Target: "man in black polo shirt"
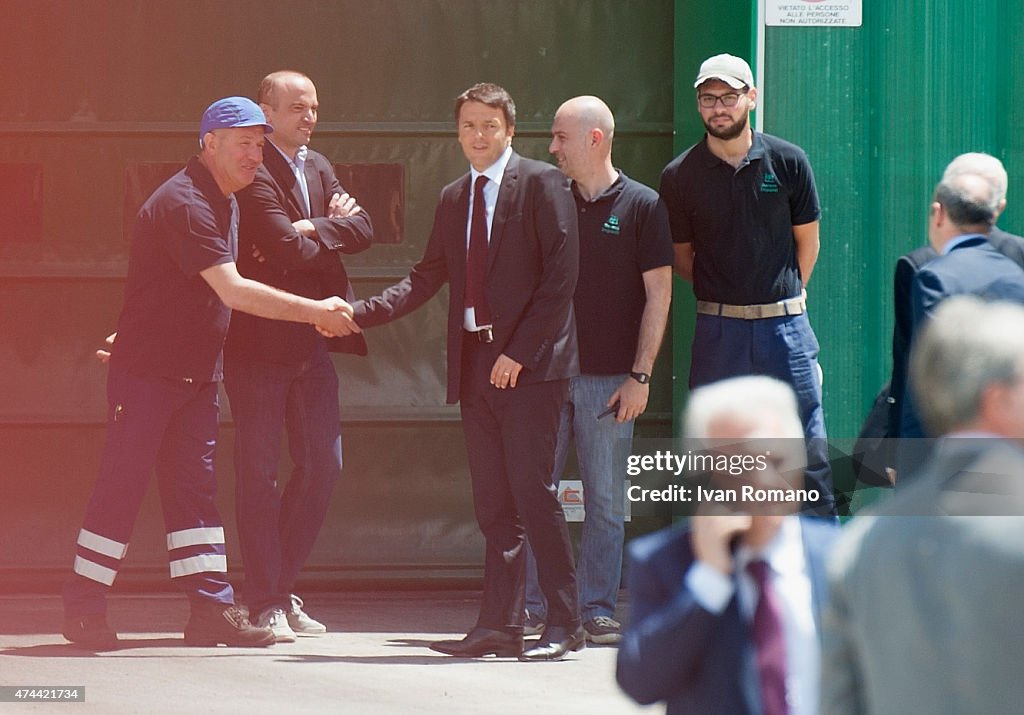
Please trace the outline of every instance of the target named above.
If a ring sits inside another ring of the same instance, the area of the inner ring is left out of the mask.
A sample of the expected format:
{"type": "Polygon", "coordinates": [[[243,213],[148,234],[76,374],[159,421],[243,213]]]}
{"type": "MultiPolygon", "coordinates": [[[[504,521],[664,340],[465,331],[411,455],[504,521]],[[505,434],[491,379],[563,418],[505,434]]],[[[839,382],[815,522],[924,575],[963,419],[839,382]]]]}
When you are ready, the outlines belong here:
{"type": "Polygon", "coordinates": [[[749,116],[758,98],[751,70],[743,59],[722,53],[703,62],[695,82],[697,105],[707,131],[705,138],[671,161],[663,171],[660,194],[667,206],[676,249],[675,270],[693,284],[698,313],[692,350],[690,388],[738,375],[765,374],[789,383],[797,394],[808,447],[807,487],[821,496],[813,506],[824,515],[835,511],[821,398],[821,384],[817,341],[806,315],[806,286],[818,257],[820,208],[812,171],[804,153],[798,146],[750,129],[749,116]]]}
{"type": "Polygon", "coordinates": [[[232,97],[216,101],[206,111],[200,124],[200,154],[154,192],[138,213],[129,260],[124,302],[108,377],[108,432],[96,483],[77,542],[73,577],[66,583],[64,637],[91,650],[117,647],[118,637],[106,624],[106,596],[126,553],[131,532],[153,471],[157,473],[166,530],[171,578],[188,594],[192,612],[184,636],[190,645],[264,646],[275,642],[271,629],[254,628],[236,607],[226,571],[223,525],[214,503],[213,457],[218,425],[217,381],[221,379],[221,352],[232,308],[280,320],[312,323],[323,331],[338,335],[352,332],[351,307],[337,296],[319,301],[295,296],[240,276],[236,269],[238,208],[232,193],[251,183],[261,162],[264,134],[272,131],[259,107],[246,98],[232,97]]]}
{"type": "MultiPolygon", "coordinates": [[[[622,565],[625,447],[632,438],[634,422],[648,404],[650,375],[665,331],[671,297],[673,251],[666,210],[655,191],[633,180],[613,166],[611,155],[615,119],[606,104],[595,96],[580,96],[564,102],[555,114],[549,149],[572,182],[580,232],[580,275],[574,295],[581,375],[569,379],[569,399],[561,411],[553,482],[558,484],[571,442],[575,442],[584,492],[585,514],[577,573],[582,617],[587,640],[599,644],[617,644],[621,639],[621,626],[614,618],[622,565]]],[[[529,559],[526,601],[527,627],[539,630],[547,607],[537,585],[533,559],[529,559]]]]}

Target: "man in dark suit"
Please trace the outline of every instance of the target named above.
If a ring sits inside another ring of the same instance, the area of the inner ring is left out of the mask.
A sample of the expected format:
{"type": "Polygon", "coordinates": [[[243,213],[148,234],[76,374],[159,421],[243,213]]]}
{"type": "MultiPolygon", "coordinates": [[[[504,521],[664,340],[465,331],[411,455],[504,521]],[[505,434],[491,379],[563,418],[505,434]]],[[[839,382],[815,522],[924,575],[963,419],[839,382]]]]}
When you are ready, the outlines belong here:
{"type": "MultiPolygon", "coordinates": [[[[953,295],[985,293],[994,283],[1004,281],[1024,283],[1024,270],[1012,260],[995,249],[988,241],[988,236],[1002,206],[998,188],[981,174],[962,172],[943,177],[935,190],[929,216],[929,243],[939,256],[921,267],[914,276],[911,286],[911,322],[909,340],[913,340],[915,334],[941,301],[953,295]]],[[[913,402],[904,386],[900,422],[900,436],[906,438],[922,437],[926,435],[913,402]]],[[[918,450],[904,443],[901,447],[900,471],[906,472],[920,461],[912,454],[918,450]]]]}
{"type": "Polygon", "coordinates": [[[559,414],[567,397],[568,379],[579,374],[573,299],[578,271],[578,239],[576,207],[566,178],[552,166],[518,156],[510,147],[515,128],[515,106],[507,91],[493,84],[476,84],[456,98],[455,114],[460,144],[472,170],[443,189],[424,256],[405,279],[376,297],[357,302],[357,323],[364,328],[397,319],[428,301],[447,281],[451,287],[447,335],[448,403],[460,401],[477,520],[486,541],[484,591],[477,624],[464,639],[434,643],[433,650],[465,658],[487,655],[518,656],[524,660],[557,660],[585,645],[576,594],[575,572],[566,523],[551,482],[559,414]],[[540,642],[523,653],[524,533],[528,536],[536,556],[539,583],[548,603],[548,626],[540,642]]]}
{"type": "MultiPolygon", "coordinates": [[[[326,632],[326,627],[305,613],[302,600],[294,593],[295,581],[316,540],[342,467],[338,381],[329,350],[367,354],[364,338],[356,333],[326,340],[311,326],[270,320],[239,313],[232,318],[225,350],[224,380],[235,424],[236,516],[246,576],[245,599],[255,621],[273,630],[278,642],[294,642],[297,633],[311,635],[326,632]],[[283,493],[277,489],[281,432],[286,428],[294,467],[283,493]]],[[[306,148],[317,121],[318,99],[312,80],[298,72],[282,71],[270,74],[259,84],[258,101],[276,133],[264,150],[264,161],[252,184],[236,194],[239,205],[239,270],[246,276],[302,296],[316,298],[337,294],[352,302],[354,295],[340,256],[368,249],[373,236],[369,217],[342,188],[327,157],[306,148]]]]}
{"type": "Polygon", "coordinates": [[[876,508],[876,514],[856,516],[837,544],[829,567],[831,594],[823,619],[822,715],[970,713],[1019,713],[1024,699],[1024,666],[1019,653],[1024,637],[1024,621],[1019,616],[1019,595],[1024,589],[1024,331],[1024,308],[1008,302],[985,302],[973,296],[955,296],[941,303],[915,343],[910,360],[911,380],[921,414],[933,434],[942,435],[932,456],[909,486],[876,508]]]}
{"type": "MultiPolygon", "coordinates": [[[[897,261],[893,281],[895,315],[892,350],[893,360],[886,437],[893,438],[901,436],[900,424],[906,385],[907,362],[910,349],[913,320],[911,297],[911,287],[915,275],[925,264],[939,256],[929,243],[903,256],[897,261]]],[[[969,174],[982,177],[992,185],[997,203],[995,219],[1002,213],[1007,204],[1006,198],[1008,179],[1006,171],[999,159],[985,153],[972,152],[958,155],[944,169],[943,180],[969,174]]],[[[1007,232],[993,225],[988,233],[988,242],[999,252],[1012,260],[1024,270],[1024,238],[1007,232]]]]}
{"type": "MultiPolygon", "coordinates": [[[[738,504],[704,504],[685,528],[673,527],[635,540],[629,546],[628,586],[632,611],[618,655],[617,676],[620,686],[641,704],[666,701],[668,713],[797,715],[814,713],[818,699],[819,658],[818,615],[825,602],[824,557],[837,532],[832,522],[794,515],[795,504],[742,502],[738,504]]],[[[707,438],[718,444],[742,444],[753,453],[773,455],[763,470],[753,469],[742,477],[726,475],[723,480],[737,487],[740,479],[759,489],[803,484],[803,429],[792,388],[767,376],[746,376],[721,381],[693,390],[687,408],[685,432],[689,438],[707,438]]]]}

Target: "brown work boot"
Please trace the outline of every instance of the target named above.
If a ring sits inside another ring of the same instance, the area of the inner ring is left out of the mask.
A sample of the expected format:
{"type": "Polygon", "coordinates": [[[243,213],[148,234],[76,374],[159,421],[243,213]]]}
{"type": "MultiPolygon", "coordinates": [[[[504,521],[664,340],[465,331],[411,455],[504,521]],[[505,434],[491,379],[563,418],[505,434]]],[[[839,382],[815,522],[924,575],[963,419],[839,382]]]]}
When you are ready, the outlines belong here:
{"type": "Polygon", "coordinates": [[[184,638],[187,645],[208,647],[220,644],[239,647],[258,647],[269,646],[275,642],[275,637],[270,628],[260,628],[252,625],[241,609],[234,605],[215,602],[198,604],[193,603],[189,620],[185,627],[184,638]]]}

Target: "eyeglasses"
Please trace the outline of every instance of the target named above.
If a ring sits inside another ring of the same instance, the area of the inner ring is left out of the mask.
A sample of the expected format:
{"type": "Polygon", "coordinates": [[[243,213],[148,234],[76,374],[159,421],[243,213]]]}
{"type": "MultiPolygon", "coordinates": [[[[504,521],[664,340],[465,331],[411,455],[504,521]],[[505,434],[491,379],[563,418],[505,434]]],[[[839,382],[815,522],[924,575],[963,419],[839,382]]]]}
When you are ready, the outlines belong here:
{"type": "Polygon", "coordinates": [[[737,93],[733,92],[721,95],[707,94],[702,94],[698,95],[698,102],[702,108],[713,109],[719,101],[725,108],[733,108],[738,102],[740,97],[745,95],[745,93],[737,93]]]}

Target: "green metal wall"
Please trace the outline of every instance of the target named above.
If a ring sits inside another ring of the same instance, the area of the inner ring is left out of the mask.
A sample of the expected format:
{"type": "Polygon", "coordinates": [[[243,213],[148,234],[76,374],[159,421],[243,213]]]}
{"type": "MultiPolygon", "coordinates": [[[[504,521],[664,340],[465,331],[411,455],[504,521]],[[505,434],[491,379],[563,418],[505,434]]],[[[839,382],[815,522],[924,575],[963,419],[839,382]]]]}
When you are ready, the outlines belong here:
{"type": "MultiPolygon", "coordinates": [[[[404,173],[403,240],[352,258],[357,292],[368,295],[402,276],[422,251],[439,188],[466,169],[452,132],[451,99],[470,83],[486,78],[508,86],[519,103],[518,150],[544,159],[550,118],[562,99],[585,92],[604,96],[618,117],[616,164],[655,187],[663,164],[702,135],[690,85],[701,59],[721,51],[756,57],[753,0],[518,0],[321,0],[287,4],[238,0],[15,0],[1,4],[0,167],[34,166],[28,194],[43,205],[39,226],[6,201],[0,229],[0,574],[0,585],[65,570],[103,441],[104,372],[91,355],[118,315],[127,250],[124,232],[127,171],[133,164],[180,162],[195,149],[195,123],[206,103],[221,95],[252,92],[261,75],[281,67],[301,68],[313,77],[320,91],[321,121],[313,146],[339,163],[400,165],[404,173]]],[[[1022,0],[982,0],[970,3],[880,0],[865,4],[863,28],[767,28],[765,35],[764,127],[805,147],[815,167],[823,200],[822,255],[810,287],[812,316],[822,347],[826,412],[832,436],[851,437],[889,368],[890,278],[894,258],[924,241],[927,198],[945,162],[963,150],[986,150],[1002,157],[1010,173],[1010,204],[1001,224],[1010,231],[1024,231],[1016,190],[1024,179],[1022,139],[1010,124],[1024,107],[1024,84],[1015,78],[1013,53],[1024,35],[1022,0]]],[[[457,409],[444,407],[443,302],[440,298],[399,323],[370,332],[371,359],[340,357],[346,473],[310,567],[312,573],[446,575],[475,572],[482,552],[473,520],[457,409]]],[[[662,435],[684,402],[693,306],[689,285],[677,280],[672,341],[656,369],[652,407],[639,433],[662,435]]],[[[158,511],[151,495],[140,519],[128,564],[137,572],[165,574],[158,511]]],[[[221,507],[231,527],[233,426],[226,411],[218,454],[221,507]]]]}
{"type": "MultiPolygon", "coordinates": [[[[1016,234],[1024,230],[1024,213],[1015,197],[1024,183],[1023,140],[1012,123],[1024,107],[1024,85],[1017,76],[1015,53],[1024,38],[1024,4],[1019,0],[980,0],[966,4],[933,0],[863,0],[863,27],[820,28],[768,27],[764,33],[764,62],[760,101],[764,130],[795,142],[806,150],[815,170],[822,201],[821,255],[809,288],[810,315],[821,345],[826,417],[831,438],[854,438],[877,390],[887,378],[891,367],[892,296],[891,277],[896,257],[926,242],[927,207],[932,190],[948,160],[965,151],[987,151],[1003,159],[1010,176],[1009,205],[999,224],[1016,234]]],[[[717,52],[732,51],[757,64],[757,2],[737,0],[709,5],[676,0],[675,70],[677,150],[701,135],[690,84],[701,59],[717,52]]],[[[677,409],[684,403],[685,345],[693,323],[681,310],[691,291],[678,281],[675,302],[677,409]]]]}
{"type": "MultiPolygon", "coordinates": [[[[653,184],[672,151],[672,3],[668,0],[322,0],[281,4],[251,0],[14,0],[0,4],[0,67],[0,178],[30,176],[29,198],[41,202],[41,224],[26,232],[17,206],[0,206],[0,306],[0,586],[43,583],[65,572],[95,474],[103,437],[105,371],[91,356],[119,313],[128,246],[124,230],[132,166],[182,162],[195,150],[198,118],[211,100],[229,94],[252,94],[261,76],[282,66],[306,71],[318,86],[321,119],[312,146],[338,163],[399,165],[404,173],[403,240],[348,258],[357,294],[370,295],[403,276],[423,251],[439,190],[466,170],[451,115],[454,96],[475,81],[495,81],[510,89],[518,104],[517,150],[546,160],[550,121],[561,100],[586,92],[602,96],[617,114],[616,163],[635,178],[653,184]]],[[[369,332],[370,358],[338,356],[346,469],[308,571],[329,578],[447,576],[478,573],[484,551],[474,521],[457,407],[444,407],[445,302],[442,296],[401,322],[369,332]]],[[[127,555],[127,575],[166,575],[161,519],[152,488],[127,555]]],[[[240,566],[233,526],[232,424],[224,399],[218,458],[219,504],[227,522],[231,568],[240,566]]],[[[669,359],[656,368],[656,390],[640,433],[663,434],[669,430],[671,404],[669,359]]]]}
{"type": "Polygon", "coordinates": [[[862,28],[767,28],[765,44],[765,127],[804,146],[813,162],[823,200],[822,253],[809,290],[814,324],[822,346],[828,426],[832,436],[854,436],[874,394],[888,376],[892,325],[892,269],[898,256],[926,242],[926,218],[931,192],[948,160],[965,151],[985,151],[1002,158],[1010,174],[1009,207],[999,224],[1015,233],[1024,230],[1024,216],[1015,197],[1024,184],[1023,142],[1013,125],[1024,101],[1024,85],[1016,75],[1014,53],[1024,35],[1023,4],[1018,0],[977,0],[968,4],[927,0],[881,0],[864,3],[862,28]]]}
{"type": "MultiPolygon", "coordinates": [[[[749,0],[726,0],[714,3],[695,2],[691,0],[675,0],[673,81],[674,85],[674,136],[673,156],[700,140],[704,133],[704,127],[697,110],[693,85],[700,63],[709,56],[725,52],[747,58],[752,57],[752,13],[749,0]]],[[[672,310],[673,352],[673,398],[675,434],[679,431],[679,416],[687,397],[690,360],[690,348],[695,322],[695,301],[690,283],[676,277],[674,281],[672,310]]]]}

